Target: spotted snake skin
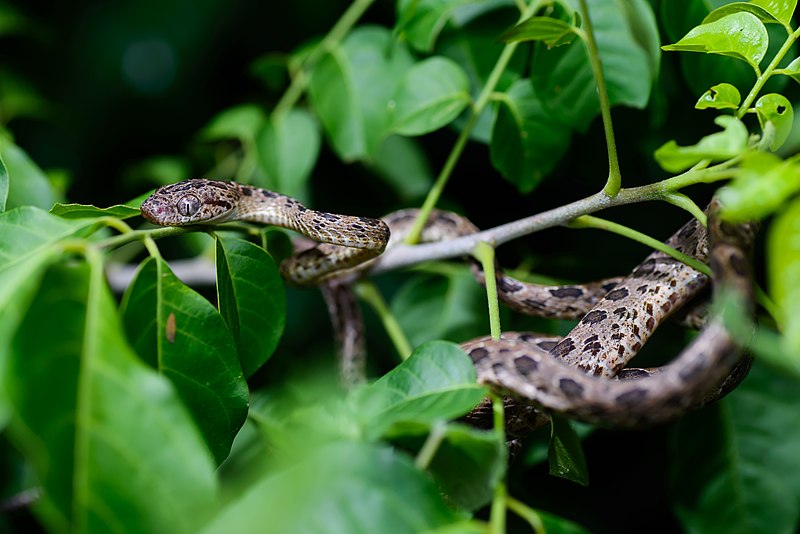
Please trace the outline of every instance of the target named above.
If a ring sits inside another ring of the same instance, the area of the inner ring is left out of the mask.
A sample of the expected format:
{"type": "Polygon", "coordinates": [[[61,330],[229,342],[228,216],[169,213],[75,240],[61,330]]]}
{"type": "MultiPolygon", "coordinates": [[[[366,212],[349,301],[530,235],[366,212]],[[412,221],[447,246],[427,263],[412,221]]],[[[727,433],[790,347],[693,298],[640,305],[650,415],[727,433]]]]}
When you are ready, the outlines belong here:
{"type": "MultiPolygon", "coordinates": [[[[691,298],[708,282],[704,275],[660,252],[653,252],[628,277],[582,286],[541,286],[519,282],[498,272],[499,297],[520,311],[547,316],[583,317],[578,326],[563,339],[546,339],[534,334],[508,333],[498,340],[482,338],[462,344],[475,363],[479,381],[545,412],[562,413],[578,419],[610,426],[638,426],[670,420],[720,394],[737,382],[725,377],[747,373],[739,351],[718,320],[712,320],[673,362],[655,371],[623,370],[658,325],[691,298]],[[620,372],[630,380],[614,379],[620,372]]],[[[210,180],[191,180],[161,188],[141,206],[144,217],[157,224],[178,225],[243,220],[283,226],[325,243],[288,259],[281,266],[281,273],[295,285],[313,285],[328,281],[326,301],[333,310],[337,301],[345,302],[355,316],[349,285],[335,283],[340,273],[367,270],[369,261],[381,253],[392,240],[397,241],[416,216],[416,210],[402,210],[380,220],[323,213],[308,209],[289,197],[253,187],[210,180]]],[[[706,241],[705,230],[696,220],[686,224],[666,242],[702,261],[710,260],[716,282],[713,288],[732,287],[747,307],[752,302],[749,251],[754,231],[751,225],[729,226],[716,219],[716,204],[709,209],[709,237],[706,241]]],[[[458,215],[436,211],[423,232],[422,241],[436,241],[477,231],[473,224],[458,215]]],[[[359,334],[347,333],[347,320],[337,325],[342,339],[358,350],[359,334]]],[[[358,374],[364,362],[351,363],[350,373],[358,374]]],[[[530,406],[523,409],[529,415],[538,413],[530,406]]]]}

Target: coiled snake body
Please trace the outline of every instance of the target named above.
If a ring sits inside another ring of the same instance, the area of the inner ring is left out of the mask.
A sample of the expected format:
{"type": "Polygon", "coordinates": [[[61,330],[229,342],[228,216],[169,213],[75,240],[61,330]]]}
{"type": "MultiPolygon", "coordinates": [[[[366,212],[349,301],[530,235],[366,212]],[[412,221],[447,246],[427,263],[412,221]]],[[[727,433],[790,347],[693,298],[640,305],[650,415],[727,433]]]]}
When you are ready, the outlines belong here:
{"type": "MultiPolygon", "coordinates": [[[[504,393],[549,412],[563,413],[579,419],[612,426],[635,426],[668,420],[729,390],[742,378],[748,364],[718,318],[712,319],[673,362],[655,370],[624,370],[627,380],[615,379],[662,321],[696,295],[707,282],[706,276],[660,252],[653,252],[626,277],[582,286],[542,286],[522,283],[498,272],[498,288],[502,300],[519,310],[544,316],[583,317],[575,329],[562,339],[530,333],[505,333],[500,340],[481,338],[462,345],[475,364],[479,380],[504,393]]],[[[162,226],[245,220],[277,225],[295,230],[323,244],[285,260],[280,272],[295,285],[314,285],[333,278],[330,303],[336,300],[336,273],[362,266],[385,250],[391,236],[394,242],[417,214],[411,210],[397,212],[381,220],[325,213],[308,209],[292,198],[262,189],[230,182],[196,179],[160,188],[141,205],[144,218],[162,226]]],[[[710,260],[716,295],[723,287],[731,290],[748,309],[752,302],[749,251],[754,232],[753,225],[728,225],[716,218],[717,206],[713,201],[709,209],[708,239],[704,227],[693,220],[682,227],[666,243],[702,261],[710,260]]],[[[469,221],[449,212],[434,212],[421,239],[433,241],[477,231],[469,221]]]]}

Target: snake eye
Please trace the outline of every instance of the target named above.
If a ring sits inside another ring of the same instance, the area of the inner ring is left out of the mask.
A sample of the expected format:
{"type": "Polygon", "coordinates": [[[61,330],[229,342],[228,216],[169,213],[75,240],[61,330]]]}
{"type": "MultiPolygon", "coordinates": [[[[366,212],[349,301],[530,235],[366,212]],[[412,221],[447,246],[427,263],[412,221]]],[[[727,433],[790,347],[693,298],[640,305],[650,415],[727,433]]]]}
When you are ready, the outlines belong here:
{"type": "Polygon", "coordinates": [[[180,198],[177,203],[177,209],[178,213],[184,216],[191,216],[195,214],[200,209],[201,203],[198,197],[191,195],[186,195],[180,198]]]}

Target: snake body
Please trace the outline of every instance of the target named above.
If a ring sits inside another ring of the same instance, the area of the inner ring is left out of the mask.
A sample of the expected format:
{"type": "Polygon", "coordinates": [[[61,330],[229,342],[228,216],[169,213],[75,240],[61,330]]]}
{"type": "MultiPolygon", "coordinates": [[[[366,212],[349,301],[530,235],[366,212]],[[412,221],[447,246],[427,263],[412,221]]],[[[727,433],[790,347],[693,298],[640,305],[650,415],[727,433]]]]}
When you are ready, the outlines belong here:
{"type": "MultiPolygon", "coordinates": [[[[547,316],[583,316],[578,326],[563,339],[545,338],[533,333],[507,334],[498,340],[482,338],[462,344],[474,363],[480,380],[497,390],[549,412],[563,413],[582,420],[613,426],[637,426],[671,419],[722,391],[721,385],[740,361],[740,352],[718,320],[710,321],[698,336],[672,363],[654,371],[632,370],[623,372],[630,380],[614,380],[660,323],[692,297],[707,283],[707,277],[659,252],[652,253],[626,277],[583,286],[543,286],[521,282],[498,272],[498,287],[501,299],[524,311],[547,316]]],[[[285,260],[280,269],[288,280],[299,285],[319,284],[349,270],[367,270],[369,260],[380,254],[392,241],[396,242],[417,213],[409,210],[394,213],[382,220],[331,214],[308,209],[292,198],[258,188],[214,180],[190,180],[158,189],[141,207],[145,218],[157,224],[178,225],[242,220],[274,224],[292,229],[324,244],[285,260]]],[[[752,302],[750,265],[747,254],[754,232],[752,225],[729,226],[716,219],[716,204],[709,211],[709,235],[707,241],[703,227],[693,220],[682,227],[667,243],[702,261],[710,259],[717,289],[731,286],[747,305],[752,302]]],[[[436,241],[477,231],[473,224],[456,214],[434,211],[421,237],[425,241],[436,241]]],[[[351,300],[341,296],[347,285],[327,289],[329,305],[351,300]]],[[[523,411],[529,415],[538,413],[528,406],[523,411]]]]}
{"type": "Polygon", "coordinates": [[[246,221],[279,226],[296,231],[316,241],[327,244],[289,258],[280,268],[284,277],[295,285],[314,285],[333,272],[353,267],[381,254],[389,241],[390,231],[386,224],[378,219],[336,214],[309,209],[293,198],[264,189],[231,182],[203,179],[192,179],[161,187],[142,203],[141,212],[145,219],[157,225],[178,226],[197,224],[214,224],[232,221],[246,221]]]}

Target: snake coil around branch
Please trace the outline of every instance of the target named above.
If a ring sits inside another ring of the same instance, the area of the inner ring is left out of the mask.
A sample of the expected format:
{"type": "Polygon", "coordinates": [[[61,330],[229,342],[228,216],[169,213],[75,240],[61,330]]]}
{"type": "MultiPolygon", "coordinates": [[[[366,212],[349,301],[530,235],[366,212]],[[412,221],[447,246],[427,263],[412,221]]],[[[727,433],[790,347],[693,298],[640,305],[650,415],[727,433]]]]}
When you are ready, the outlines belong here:
{"type": "MultiPolygon", "coordinates": [[[[626,369],[628,365],[660,323],[696,296],[709,280],[705,275],[663,253],[654,251],[626,277],[586,285],[546,286],[522,283],[498,271],[498,286],[501,299],[519,311],[550,317],[582,317],[579,323],[564,339],[530,333],[507,333],[500,339],[480,338],[461,345],[474,361],[480,382],[525,403],[524,413],[561,413],[577,419],[610,426],[638,426],[667,421],[726,393],[745,376],[749,363],[718,318],[712,318],[673,362],[653,370],[626,369]]],[[[360,332],[344,332],[348,328],[358,328],[360,317],[349,293],[349,281],[369,269],[369,262],[399,241],[418,213],[414,210],[397,211],[382,220],[312,211],[290,197],[251,186],[196,178],[158,189],[141,207],[145,219],[160,225],[206,224],[240,220],[271,224],[295,230],[322,244],[286,259],[280,269],[286,279],[296,285],[327,285],[326,298],[332,311],[352,316],[335,318],[338,337],[348,344],[352,359],[361,349],[360,332]],[[337,309],[337,302],[347,303],[346,309],[337,309]]],[[[713,200],[708,209],[708,231],[693,219],[666,241],[670,246],[701,261],[711,262],[715,298],[727,291],[747,314],[752,312],[752,269],[749,257],[755,230],[751,224],[729,225],[718,218],[719,202],[713,200]]],[[[472,234],[478,231],[467,219],[448,212],[434,211],[423,232],[421,241],[439,241],[472,234]]],[[[347,373],[356,376],[361,370],[361,362],[349,362],[347,373]]]]}

